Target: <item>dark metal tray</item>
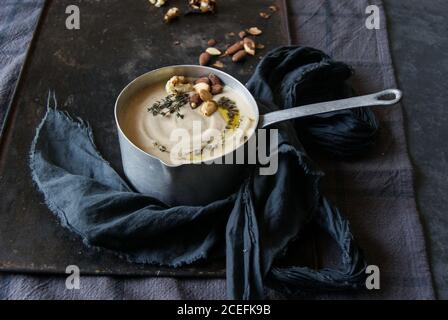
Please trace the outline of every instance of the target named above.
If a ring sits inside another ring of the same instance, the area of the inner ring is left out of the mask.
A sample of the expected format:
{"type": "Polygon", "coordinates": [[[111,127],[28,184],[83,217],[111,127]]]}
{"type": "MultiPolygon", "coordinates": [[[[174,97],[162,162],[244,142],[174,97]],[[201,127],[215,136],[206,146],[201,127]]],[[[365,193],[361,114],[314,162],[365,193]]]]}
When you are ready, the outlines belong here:
{"type": "MultiPolygon", "coordinates": [[[[114,102],[121,89],[136,76],[162,66],[174,64],[196,64],[200,53],[209,38],[214,38],[221,43],[232,43],[224,34],[253,26],[261,28],[265,32],[257,39],[266,46],[261,55],[271,48],[289,43],[286,7],[284,1],[277,1],[279,11],[267,20],[261,18],[258,12],[267,10],[273,0],[256,0],[248,1],[228,0],[219,2],[219,12],[214,16],[186,16],[168,26],[160,21],[167,8],[159,9],[151,6],[147,0],[69,1],[47,1],[13,100],[10,106],[0,140],[0,271],[63,273],[67,265],[76,264],[84,274],[148,275],[171,276],[223,276],[224,264],[220,261],[197,264],[179,269],[163,268],[128,263],[109,252],[86,248],[79,237],[60,226],[57,220],[43,203],[43,198],[33,185],[28,164],[28,153],[36,128],[45,111],[46,96],[49,89],[55,90],[59,101],[59,107],[88,121],[93,128],[97,145],[100,151],[118,172],[122,173],[118,143],[113,114],[114,102]],[[81,30],[66,30],[66,6],[77,3],[81,14],[81,30]]],[[[224,70],[244,81],[248,79],[261,56],[256,56],[237,66],[227,59],[222,59],[226,66],[224,70]]],[[[171,1],[169,5],[183,6],[186,1],[171,1]]]]}

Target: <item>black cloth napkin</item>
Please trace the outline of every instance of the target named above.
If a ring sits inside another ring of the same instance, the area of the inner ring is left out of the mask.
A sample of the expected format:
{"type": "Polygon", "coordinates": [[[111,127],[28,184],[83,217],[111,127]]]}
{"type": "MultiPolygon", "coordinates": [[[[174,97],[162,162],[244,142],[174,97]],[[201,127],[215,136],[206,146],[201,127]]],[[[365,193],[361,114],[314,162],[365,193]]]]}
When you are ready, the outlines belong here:
{"type": "MultiPolygon", "coordinates": [[[[59,218],[63,225],[81,236],[87,245],[114,251],[132,262],[157,264],[178,267],[203,259],[213,259],[212,249],[220,249],[225,238],[225,245],[228,297],[239,299],[265,298],[265,285],[289,294],[297,294],[302,290],[328,290],[354,288],[363,284],[366,264],[353,239],[348,222],[341,214],[320,192],[319,183],[323,174],[307,156],[301,142],[308,146],[316,146],[333,155],[347,157],[361,153],[372,143],[377,129],[377,123],[372,113],[365,109],[338,112],[328,115],[315,116],[279,125],[278,172],[274,175],[261,177],[256,169],[249,175],[236,194],[202,207],[169,207],[158,200],[136,192],[118,175],[96,149],[91,128],[82,119],[73,119],[67,114],[49,106],[47,112],[38,129],[30,151],[30,165],[35,183],[44,196],[46,204],[59,218]],[[290,241],[295,240],[312,219],[325,229],[338,244],[342,254],[340,268],[317,270],[298,266],[276,267],[276,259],[283,255],[290,241]]],[[[262,60],[248,83],[248,88],[260,101],[261,113],[313,102],[346,97],[351,93],[346,81],[353,72],[347,65],[333,61],[323,53],[315,49],[300,47],[283,47],[272,51],[262,60]]]]}

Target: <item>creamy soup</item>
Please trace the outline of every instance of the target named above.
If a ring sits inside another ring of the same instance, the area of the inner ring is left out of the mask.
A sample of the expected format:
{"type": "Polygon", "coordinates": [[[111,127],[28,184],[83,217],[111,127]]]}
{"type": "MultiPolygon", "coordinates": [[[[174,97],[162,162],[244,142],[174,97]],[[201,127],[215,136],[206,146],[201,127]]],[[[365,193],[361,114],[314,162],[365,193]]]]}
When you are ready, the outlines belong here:
{"type": "MultiPolygon", "coordinates": [[[[218,80],[223,85],[214,87],[211,82],[207,83],[206,76],[202,80],[180,77],[172,77],[168,83],[162,83],[145,88],[136,94],[130,101],[120,119],[120,125],[124,133],[138,148],[160,159],[167,164],[175,164],[205,161],[221,156],[235,149],[246,141],[254,131],[255,123],[255,116],[251,106],[243,95],[218,80]]],[[[216,81],[216,76],[212,79],[216,81]]]]}

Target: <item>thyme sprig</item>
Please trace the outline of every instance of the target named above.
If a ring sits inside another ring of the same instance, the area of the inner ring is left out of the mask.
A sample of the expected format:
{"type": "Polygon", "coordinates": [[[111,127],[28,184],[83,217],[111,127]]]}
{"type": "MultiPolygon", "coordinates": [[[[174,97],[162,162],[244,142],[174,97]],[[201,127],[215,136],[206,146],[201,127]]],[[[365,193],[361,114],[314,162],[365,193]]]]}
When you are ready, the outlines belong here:
{"type": "Polygon", "coordinates": [[[180,113],[180,109],[188,103],[189,99],[189,95],[186,93],[178,93],[176,94],[171,94],[160,100],[156,102],[150,107],[147,108],[147,111],[152,113],[154,117],[155,116],[159,115],[163,116],[167,116],[175,113],[177,117],[183,119],[184,115],[180,113]]]}

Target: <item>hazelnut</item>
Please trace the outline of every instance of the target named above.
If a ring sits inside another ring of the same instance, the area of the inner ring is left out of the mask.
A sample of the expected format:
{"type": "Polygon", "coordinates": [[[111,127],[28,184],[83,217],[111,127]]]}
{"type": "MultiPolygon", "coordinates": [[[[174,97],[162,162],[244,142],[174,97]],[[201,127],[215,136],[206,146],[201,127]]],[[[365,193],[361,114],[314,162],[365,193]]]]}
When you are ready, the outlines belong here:
{"type": "Polygon", "coordinates": [[[211,84],[214,85],[218,84],[222,85],[222,83],[221,79],[217,76],[215,74],[211,73],[210,75],[209,73],[208,79],[209,79],[211,84]]]}
{"type": "Polygon", "coordinates": [[[210,116],[215,112],[216,112],[218,108],[218,104],[215,101],[211,100],[203,103],[202,102],[201,108],[201,112],[206,116],[210,116]]]}
{"type": "Polygon", "coordinates": [[[199,63],[201,66],[205,66],[209,64],[211,57],[209,53],[205,52],[203,52],[199,57],[199,63]]]}
{"type": "Polygon", "coordinates": [[[202,102],[201,98],[200,98],[199,94],[195,93],[193,93],[189,96],[189,100],[191,108],[194,109],[198,107],[202,102]]]}
{"type": "Polygon", "coordinates": [[[223,85],[219,84],[214,84],[216,85],[212,85],[211,89],[211,93],[214,95],[216,95],[222,93],[224,88],[223,85]]]}

